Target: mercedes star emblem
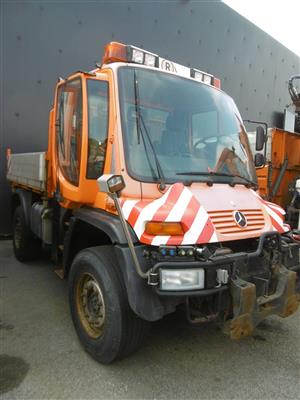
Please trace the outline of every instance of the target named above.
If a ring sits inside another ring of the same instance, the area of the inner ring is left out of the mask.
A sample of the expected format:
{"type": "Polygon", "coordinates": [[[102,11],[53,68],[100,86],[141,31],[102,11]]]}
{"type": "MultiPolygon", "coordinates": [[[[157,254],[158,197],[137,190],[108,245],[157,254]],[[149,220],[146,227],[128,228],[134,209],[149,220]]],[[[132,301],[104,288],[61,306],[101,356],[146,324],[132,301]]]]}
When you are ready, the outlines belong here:
{"type": "Polygon", "coordinates": [[[234,211],[234,213],[233,213],[235,221],[239,227],[244,228],[246,227],[247,223],[246,217],[245,216],[242,212],[238,211],[234,211]]]}

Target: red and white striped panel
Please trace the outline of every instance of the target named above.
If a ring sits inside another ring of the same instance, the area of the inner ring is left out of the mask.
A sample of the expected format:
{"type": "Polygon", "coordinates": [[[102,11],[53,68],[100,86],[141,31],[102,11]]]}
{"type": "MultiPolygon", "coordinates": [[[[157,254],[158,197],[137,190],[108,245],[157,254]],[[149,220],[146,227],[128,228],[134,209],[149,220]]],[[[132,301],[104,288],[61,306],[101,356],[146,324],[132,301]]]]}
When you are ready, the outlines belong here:
{"type": "Polygon", "coordinates": [[[198,244],[218,241],[216,233],[208,214],[204,208],[194,196],[190,190],[181,183],[177,183],[169,187],[164,195],[157,199],[141,201],[135,200],[124,200],[122,203],[122,208],[125,218],[133,228],[141,243],[156,245],[157,246],[165,244],[170,245],[193,244],[198,244]],[[148,221],[167,222],[181,222],[184,230],[185,234],[181,236],[151,236],[145,233],[145,226],[148,221]]]}
{"type": "Polygon", "coordinates": [[[287,232],[291,229],[289,225],[284,223],[284,218],[285,212],[283,208],[271,202],[265,200],[260,197],[256,192],[252,190],[253,194],[258,198],[267,212],[271,220],[272,226],[274,231],[281,233],[287,232]]]}

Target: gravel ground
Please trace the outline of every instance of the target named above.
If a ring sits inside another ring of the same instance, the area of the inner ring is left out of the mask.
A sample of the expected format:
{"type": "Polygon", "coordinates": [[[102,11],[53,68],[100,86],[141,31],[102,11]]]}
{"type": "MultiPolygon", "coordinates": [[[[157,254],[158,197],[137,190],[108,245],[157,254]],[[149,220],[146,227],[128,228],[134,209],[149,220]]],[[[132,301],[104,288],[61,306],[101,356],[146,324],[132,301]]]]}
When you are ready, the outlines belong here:
{"type": "Polygon", "coordinates": [[[19,263],[14,259],[11,241],[0,241],[0,340],[0,392],[2,400],[13,399],[151,399],[185,399],[189,398],[208,399],[300,399],[300,311],[285,320],[273,316],[259,326],[254,337],[232,342],[212,324],[203,326],[189,326],[174,315],[154,324],[146,345],[140,351],[129,358],[109,366],[101,366],[83,351],[73,328],[68,307],[67,284],[56,276],[53,265],[47,260],[26,264],[19,263]]]}

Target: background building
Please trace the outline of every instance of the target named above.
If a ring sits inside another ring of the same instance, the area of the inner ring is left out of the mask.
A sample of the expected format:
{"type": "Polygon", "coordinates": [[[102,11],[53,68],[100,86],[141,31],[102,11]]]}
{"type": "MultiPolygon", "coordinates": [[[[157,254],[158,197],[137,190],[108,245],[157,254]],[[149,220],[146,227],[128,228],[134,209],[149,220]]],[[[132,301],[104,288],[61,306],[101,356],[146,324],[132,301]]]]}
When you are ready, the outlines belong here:
{"type": "Polygon", "coordinates": [[[136,45],[187,66],[193,66],[211,73],[221,79],[223,89],[235,99],[243,118],[265,121],[271,125],[282,126],[283,109],[290,101],[287,89],[287,80],[293,74],[300,73],[300,59],[294,54],[223,3],[213,2],[172,1],[158,2],[109,1],[87,2],[48,2],[39,0],[32,2],[0,2],[1,34],[0,74],[1,80],[0,101],[1,105],[0,126],[0,235],[10,234],[9,186],[6,182],[6,148],[10,147],[13,152],[42,151],[47,147],[48,114],[53,97],[53,91],[57,78],[78,70],[90,70],[101,59],[104,45],[113,40],[136,45]]]}

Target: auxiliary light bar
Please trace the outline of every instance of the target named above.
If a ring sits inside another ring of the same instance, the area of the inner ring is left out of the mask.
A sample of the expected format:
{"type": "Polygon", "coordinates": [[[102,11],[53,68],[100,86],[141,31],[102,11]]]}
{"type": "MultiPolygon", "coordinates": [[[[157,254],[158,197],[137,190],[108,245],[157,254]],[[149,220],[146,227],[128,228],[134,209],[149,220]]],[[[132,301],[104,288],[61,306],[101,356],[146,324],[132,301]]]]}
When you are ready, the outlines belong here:
{"type": "Polygon", "coordinates": [[[110,42],[105,46],[104,55],[102,60],[102,64],[107,64],[117,62],[135,63],[138,64],[161,69],[166,71],[193,78],[206,84],[214,86],[217,88],[221,88],[220,80],[209,74],[196,69],[186,67],[181,65],[164,59],[155,54],[136,47],[135,46],[127,45],[117,42],[110,42]]]}

